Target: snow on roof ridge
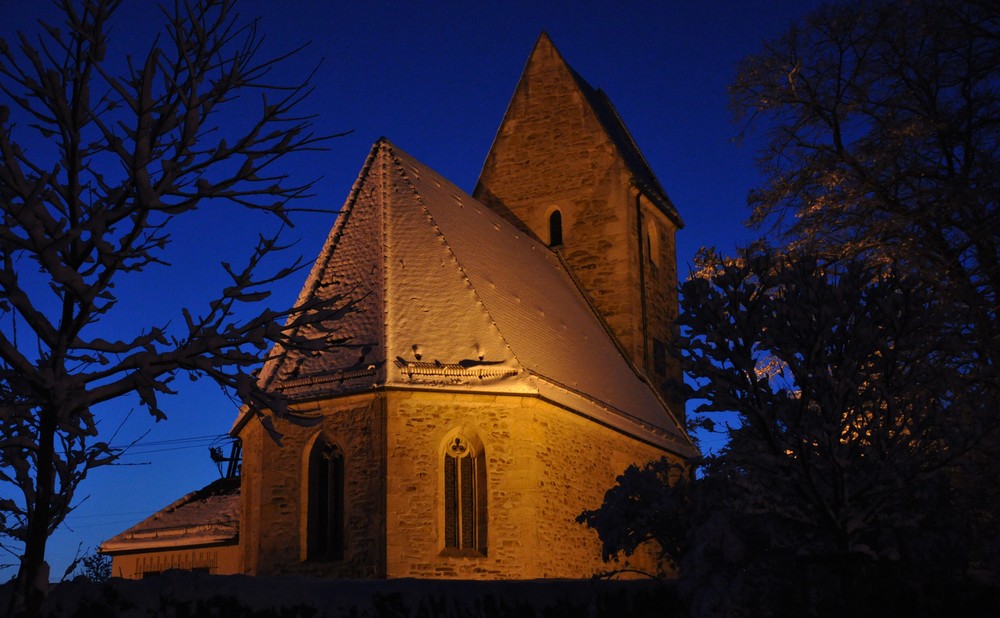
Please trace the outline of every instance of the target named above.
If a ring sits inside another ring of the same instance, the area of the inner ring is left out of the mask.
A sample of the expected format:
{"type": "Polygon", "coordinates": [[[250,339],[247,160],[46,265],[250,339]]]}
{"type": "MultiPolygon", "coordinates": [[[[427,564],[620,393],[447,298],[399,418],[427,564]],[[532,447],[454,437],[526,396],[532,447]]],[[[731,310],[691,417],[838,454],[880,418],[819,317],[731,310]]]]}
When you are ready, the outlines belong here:
{"type": "MultiPolygon", "coordinates": [[[[383,143],[389,143],[383,135],[373,144],[345,202],[338,213],[334,226],[324,242],[324,244],[311,269],[296,300],[296,306],[303,304],[313,295],[340,240],[361,189],[364,185],[377,153],[383,143]]],[[[275,344],[269,352],[263,363],[258,379],[258,385],[265,389],[269,387],[286,357],[285,350],[279,344],[275,344]]],[[[286,324],[291,322],[295,316],[289,316],[286,320],[286,324]]]]}
{"type": "Polygon", "coordinates": [[[628,360],[558,256],[483,204],[458,189],[431,169],[397,147],[392,146],[392,158],[448,248],[480,304],[487,312],[511,352],[528,373],[599,407],[625,424],[668,433],[678,445],[690,446],[689,438],[668,406],[628,360]],[[460,204],[475,213],[459,213],[447,199],[432,200],[432,195],[457,191],[461,196],[460,204]],[[589,360],[573,359],[567,364],[559,355],[579,354],[589,360]],[[493,241],[489,226],[509,236],[493,241]],[[567,320],[575,327],[571,334],[559,333],[559,324],[566,330],[567,320]],[[531,335],[547,340],[540,349],[531,335]],[[505,289],[497,289],[495,283],[506,277],[505,289]],[[560,376],[576,380],[576,385],[567,384],[560,376]],[[537,276],[529,282],[528,271],[530,267],[537,276]],[[549,285],[552,289],[534,289],[538,284],[549,285]],[[569,366],[585,370],[578,376],[569,366]],[[516,346],[511,339],[515,334],[520,341],[516,346]],[[498,319],[495,309],[500,310],[504,320],[498,319]],[[522,351],[533,359],[526,363],[522,351]],[[411,168],[415,171],[414,178],[407,172],[411,168]],[[516,331],[527,327],[531,333],[516,331]],[[482,295],[488,291],[490,300],[482,295]],[[515,273],[513,281],[508,271],[515,273]],[[526,302],[521,304],[522,293],[526,302]]]}
{"type": "Polygon", "coordinates": [[[508,351],[520,367],[524,366],[510,345],[495,319],[484,302],[462,263],[455,254],[446,237],[440,228],[421,194],[407,172],[401,158],[394,153],[398,151],[408,159],[415,168],[419,166],[429,174],[439,178],[444,183],[457,190],[474,204],[478,202],[432,169],[419,161],[384,138],[377,145],[381,148],[385,148],[387,154],[396,165],[398,171],[409,186],[434,228],[436,233],[442,240],[444,245],[477,301],[478,305],[489,319],[492,326],[508,351]]]}

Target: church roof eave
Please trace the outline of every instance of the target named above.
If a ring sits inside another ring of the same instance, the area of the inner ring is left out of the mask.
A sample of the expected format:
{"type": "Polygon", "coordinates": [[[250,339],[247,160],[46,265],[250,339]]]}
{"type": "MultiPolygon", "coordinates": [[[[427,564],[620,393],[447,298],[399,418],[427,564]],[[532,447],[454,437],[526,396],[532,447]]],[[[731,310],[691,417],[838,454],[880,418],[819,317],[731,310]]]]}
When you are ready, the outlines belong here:
{"type": "Polygon", "coordinates": [[[673,453],[685,459],[690,459],[698,456],[699,452],[685,432],[668,427],[673,418],[665,419],[667,426],[656,425],[635,417],[606,402],[600,401],[538,375],[538,396],[554,404],[582,415],[593,420],[673,453]]]}
{"type": "Polygon", "coordinates": [[[223,478],[186,495],[101,544],[101,551],[110,554],[156,548],[180,548],[194,546],[235,544],[238,535],[240,484],[240,478],[223,478]]]}
{"type": "Polygon", "coordinates": [[[293,350],[281,361],[297,368],[272,378],[268,386],[298,402],[383,388],[464,388],[471,392],[537,393],[539,379],[576,395],[552,395],[562,403],[584,406],[579,412],[606,424],[617,413],[627,431],[635,431],[631,420],[652,428],[660,428],[678,442],[690,442],[661,399],[630,364],[557,255],[531,236],[383,138],[374,145],[349,199],[303,289],[302,301],[317,289],[332,293],[345,285],[364,289],[367,306],[332,325],[348,336],[370,342],[360,359],[336,349],[296,358],[293,350]]]}

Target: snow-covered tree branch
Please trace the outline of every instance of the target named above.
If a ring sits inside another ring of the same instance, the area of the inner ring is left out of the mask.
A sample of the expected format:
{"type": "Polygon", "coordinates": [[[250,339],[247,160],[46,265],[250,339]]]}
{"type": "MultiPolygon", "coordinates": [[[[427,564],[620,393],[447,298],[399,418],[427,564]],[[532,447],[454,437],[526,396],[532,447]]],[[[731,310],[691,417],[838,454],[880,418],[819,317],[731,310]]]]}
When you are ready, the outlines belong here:
{"type": "Polygon", "coordinates": [[[308,195],[311,183],[287,177],[284,162],[294,155],[323,148],[329,137],[313,133],[311,118],[297,114],[298,105],[311,90],[308,81],[282,85],[278,69],[299,50],[277,57],[264,55],[255,23],[238,21],[233,0],[178,1],[160,9],[166,30],[138,55],[119,59],[108,54],[110,25],[121,0],[58,0],[64,25],[41,24],[40,34],[22,33],[18,42],[0,41],[0,291],[0,480],[17,488],[20,497],[0,500],[4,534],[24,545],[18,582],[29,614],[39,608],[46,539],[72,508],[75,489],[91,468],[112,462],[120,451],[99,439],[94,406],[133,393],[156,419],[166,417],[159,396],[173,393],[172,381],[180,374],[212,379],[249,404],[286,412],[282,399],[259,390],[251,372],[274,342],[286,349],[337,343],[332,341],[298,341],[291,335],[300,324],[332,322],[351,307],[341,298],[278,310],[262,309],[272,283],[301,268],[298,262],[276,269],[266,258],[285,248],[278,239],[281,229],[291,223],[292,200],[308,195]],[[164,252],[182,216],[185,220],[201,207],[257,210],[273,216],[276,230],[263,234],[244,265],[222,264],[231,281],[202,309],[177,307],[176,317],[132,332],[113,327],[119,298],[115,286],[125,278],[153,276],[168,265],[164,252]],[[257,97],[254,114],[229,114],[235,100],[257,97]]]}

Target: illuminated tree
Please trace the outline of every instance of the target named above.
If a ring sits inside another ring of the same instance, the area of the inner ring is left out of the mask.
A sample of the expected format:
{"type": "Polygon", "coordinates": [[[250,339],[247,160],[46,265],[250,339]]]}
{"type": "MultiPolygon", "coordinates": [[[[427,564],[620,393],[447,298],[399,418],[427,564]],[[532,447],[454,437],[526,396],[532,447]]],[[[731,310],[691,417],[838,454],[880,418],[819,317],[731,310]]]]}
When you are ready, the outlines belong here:
{"type": "Polygon", "coordinates": [[[850,1],[824,6],[744,62],[732,90],[734,107],[750,128],[766,129],[771,139],[759,156],[766,183],[749,197],[756,223],[772,225],[794,247],[803,247],[827,263],[849,258],[891,264],[932,291],[940,342],[960,342],[966,352],[954,356],[938,351],[936,361],[949,364],[954,389],[967,395],[952,402],[951,429],[976,442],[964,461],[965,474],[953,475],[955,509],[970,513],[981,557],[997,570],[997,484],[981,482],[1000,474],[996,452],[1000,442],[1000,205],[1000,4],[984,0],[882,0],[875,2],[850,1]]]}
{"type": "MultiPolygon", "coordinates": [[[[750,195],[754,223],[768,226],[788,246],[778,251],[759,244],[727,260],[710,252],[700,256],[698,273],[682,286],[680,350],[700,404],[693,422],[708,422],[716,412],[736,413],[727,448],[709,460],[691,491],[694,512],[682,564],[695,614],[780,615],[832,612],[854,615],[941,614],[945,606],[920,605],[945,590],[953,601],[972,567],[998,573],[1000,495],[996,485],[1000,390],[1000,39],[1000,4],[983,0],[852,0],[823,6],[744,62],[732,90],[734,108],[749,128],[764,128],[771,139],[759,156],[765,184],[750,195]],[[848,605],[882,599],[885,607],[848,605]]],[[[650,504],[659,499],[655,493],[636,499],[650,504]]]]}
{"type": "MultiPolygon", "coordinates": [[[[683,285],[680,346],[687,374],[693,380],[698,415],[735,411],[739,420],[728,429],[729,443],[704,472],[715,485],[702,508],[715,517],[714,524],[701,523],[685,563],[690,578],[714,580],[731,568],[730,585],[758,591],[768,584],[800,587],[804,606],[820,602],[854,610],[841,604],[878,597],[870,586],[878,581],[902,604],[964,577],[977,510],[962,507],[963,484],[975,478],[974,456],[986,429],[976,421],[992,413],[977,377],[961,370],[976,359],[976,347],[949,328],[949,306],[938,302],[937,290],[905,269],[855,260],[829,264],[812,254],[778,252],[758,244],[727,260],[704,252],[698,273],[683,285]],[[728,559],[710,558],[724,554],[718,539],[743,546],[728,559]]],[[[780,595],[789,602],[791,592],[782,588],[780,595]]],[[[890,613],[906,606],[885,607],[890,613]]]]}
{"type": "Polygon", "coordinates": [[[0,205],[3,217],[0,245],[0,480],[17,490],[19,497],[0,500],[3,533],[23,546],[15,599],[19,610],[37,616],[47,575],[44,559],[47,539],[73,506],[74,491],[91,468],[112,462],[120,452],[98,438],[95,405],[135,395],[156,419],[165,418],[157,396],[174,392],[170,383],[178,374],[206,377],[231,390],[239,399],[281,414],[288,411],[281,400],[258,390],[252,370],[275,341],[285,348],[333,343],[296,341],[287,336],[300,324],[330,321],[350,308],[340,299],[278,311],[260,309],[269,285],[299,267],[269,267],[268,256],[281,248],[276,232],[262,235],[244,266],[222,265],[232,281],[200,310],[179,309],[173,324],[147,324],[138,332],[121,332],[115,283],[164,272],[166,246],[179,223],[205,207],[264,211],[274,217],[276,229],[290,223],[290,200],[306,195],[311,184],[291,181],[279,169],[288,156],[321,148],[324,138],[311,133],[311,122],[294,111],[309,89],[307,82],[285,86],[273,81],[272,70],[291,56],[263,57],[255,23],[238,24],[232,0],[195,0],[175,3],[161,14],[167,27],[138,57],[114,58],[109,54],[109,23],[121,0],[59,0],[64,26],[44,25],[44,35],[21,35],[18,44],[0,40],[0,205]],[[251,93],[260,98],[255,106],[233,107],[240,97],[251,93]]]}
{"type": "Polygon", "coordinates": [[[981,362],[973,369],[996,384],[1000,350],[1000,161],[1000,4],[986,0],[881,0],[873,2],[852,0],[822,7],[744,63],[732,88],[733,104],[741,118],[769,133],[770,143],[759,155],[766,183],[749,197],[756,223],[773,223],[789,240],[830,258],[861,256],[878,259],[884,256],[915,271],[924,281],[934,284],[942,301],[948,300],[965,337],[976,343],[981,362]]]}

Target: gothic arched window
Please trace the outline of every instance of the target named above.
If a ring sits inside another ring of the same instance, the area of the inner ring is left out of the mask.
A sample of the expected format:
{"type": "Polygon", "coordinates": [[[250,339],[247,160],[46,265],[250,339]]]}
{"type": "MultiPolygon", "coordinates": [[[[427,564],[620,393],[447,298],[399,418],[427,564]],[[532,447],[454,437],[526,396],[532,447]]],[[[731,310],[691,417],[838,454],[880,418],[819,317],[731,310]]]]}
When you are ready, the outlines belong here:
{"type": "Polygon", "coordinates": [[[335,560],[343,557],[344,543],[344,456],[339,447],[320,438],[314,444],[308,460],[308,485],[306,557],[310,560],[335,560]]]}
{"type": "Polygon", "coordinates": [[[444,545],[446,550],[457,550],[463,553],[467,552],[486,553],[487,533],[486,488],[485,459],[481,443],[477,440],[471,440],[460,434],[449,439],[446,444],[444,455],[444,545]]]}
{"type": "Polygon", "coordinates": [[[562,245],[563,241],[562,226],[562,218],[560,210],[555,210],[550,214],[549,221],[549,247],[554,247],[562,245]]]}

